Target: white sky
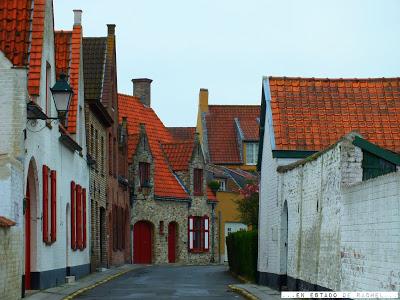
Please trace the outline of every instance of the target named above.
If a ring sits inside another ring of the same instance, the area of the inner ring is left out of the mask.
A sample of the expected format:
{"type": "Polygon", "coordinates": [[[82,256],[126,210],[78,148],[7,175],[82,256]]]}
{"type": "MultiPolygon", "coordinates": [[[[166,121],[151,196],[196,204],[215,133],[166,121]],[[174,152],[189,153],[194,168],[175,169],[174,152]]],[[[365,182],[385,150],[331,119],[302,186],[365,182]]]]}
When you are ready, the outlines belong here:
{"type": "Polygon", "coordinates": [[[261,81],[263,75],[323,77],[385,77],[400,76],[400,0],[394,0],[186,0],[54,0],[56,29],[70,29],[73,24],[73,9],[83,9],[83,36],[107,36],[106,23],[116,23],[118,83],[119,92],[132,94],[131,78],[146,77],[153,79],[152,90],[152,106],[167,126],[195,126],[199,88],[209,88],[210,104],[259,104],[261,99],[261,81]]]}

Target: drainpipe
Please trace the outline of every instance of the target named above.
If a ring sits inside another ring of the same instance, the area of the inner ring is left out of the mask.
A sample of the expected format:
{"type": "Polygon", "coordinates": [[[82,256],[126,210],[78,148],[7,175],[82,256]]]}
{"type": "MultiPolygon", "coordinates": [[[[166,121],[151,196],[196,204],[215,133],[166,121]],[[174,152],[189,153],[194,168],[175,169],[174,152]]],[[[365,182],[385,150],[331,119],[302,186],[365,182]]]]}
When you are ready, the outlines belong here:
{"type": "Polygon", "coordinates": [[[214,244],[215,228],[214,230],[215,222],[215,214],[214,216],[215,205],[216,204],[212,203],[212,209],[211,220],[212,224],[211,235],[212,236],[211,243],[211,263],[214,263],[215,261],[214,248],[214,244]]]}
{"type": "Polygon", "coordinates": [[[218,237],[218,259],[220,264],[221,262],[221,231],[222,233],[221,228],[221,211],[219,211],[218,214],[218,223],[219,221],[218,227],[219,231],[217,232],[219,232],[218,237]]]}

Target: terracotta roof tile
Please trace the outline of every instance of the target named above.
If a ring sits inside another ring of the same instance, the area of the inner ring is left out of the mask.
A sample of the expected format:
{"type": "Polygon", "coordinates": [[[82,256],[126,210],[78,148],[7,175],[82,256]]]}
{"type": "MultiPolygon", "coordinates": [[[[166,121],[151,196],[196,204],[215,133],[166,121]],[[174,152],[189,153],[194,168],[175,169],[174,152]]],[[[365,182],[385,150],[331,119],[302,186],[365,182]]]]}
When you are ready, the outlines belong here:
{"type": "Polygon", "coordinates": [[[16,222],[13,221],[3,216],[0,216],[0,227],[10,227],[16,225],[16,222]]]}
{"type": "Polygon", "coordinates": [[[187,141],[188,140],[193,141],[193,138],[196,131],[196,128],[194,127],[167,127],[167,128],[175,140],[187,141]]]}
{"type": "Polygon", "coordinates": [[[118,94],[119,120],[121,122],[123,117],[127,117],[128,127],[128,131],[130,136],[128,142],[128,157],[130,161],[134,153],[137,143],[137,136],[139,133],[140,123],[145,124],[148,138],[151,150],[154,157],[155,165],[155,194],[158,196],[162,196],[179,198],[183,198],[187,199],[189,196],[177,180],[169,168],[161,147],[161,143],[170,143],[174,142],[173,137],[152,109],[143,105],[137,97],[120,94],[118,94]],[[136,146],[134,144],[136,139],[136,146]]]}
{"type": "Polygon", "coordinates": [[[68,124],[67,131],[72,134],[76,133],[79,93],[80,86],[79,85],[79,81],[81,62],[82,38],[82,26],[78,25],[75,25],[72,31],[59,31],[55,32],[55,46],[56,68],[56,74],[58,75],[62,72],[66,73],[70,85],[74,92],[73,96],[71,100],[70,107],[68,114],[68,124]]]}
{"type": "Polygon", "coordinates": [[[0,50],[4,52],[7,58],[16,66],[28,66],[28,90],[31,95],[39,95],[41,66],[44,25],[45,9],[45,0],[5,0],[0,2],[0,50]],[[32,30],[30,28],[32,22],[32,30]]]}
{"type": "Polygon", "coordinates": [[[235,117],[239,120],[245,139],[254,140],[258,140],[258,124],[257,120],[260,115],[260,106],[242,105],[210,105],[208,114],[206,116],[207,135],[210,158],[212,163],[221,164],[227,163],[240,164],[242,163],[240,158],[239,147],[237,141],[237,131],[235,125],[235,117]]]}
{"type": "Polygon", "coordinates": [[[310,150],[319,151],[334,143],[342,136],[353,130],[358,131],[363,137],[380,146],[400,153],[400,139],[396,139],[399,133],[400,115],[400,78],[362,79],[330,79],[270,77],[269,81],[271,96],[271,107],[276,146],[276,150],[310,150]]]}
{"type": "Polygon", "coordinates": [[[169,143],[162,144],[162,148],[165,154],[169,164],[173,171],[181,171],[188,170],[191,157],[193,152],[194,140],[192,136],[192,141],[169,143]]]}

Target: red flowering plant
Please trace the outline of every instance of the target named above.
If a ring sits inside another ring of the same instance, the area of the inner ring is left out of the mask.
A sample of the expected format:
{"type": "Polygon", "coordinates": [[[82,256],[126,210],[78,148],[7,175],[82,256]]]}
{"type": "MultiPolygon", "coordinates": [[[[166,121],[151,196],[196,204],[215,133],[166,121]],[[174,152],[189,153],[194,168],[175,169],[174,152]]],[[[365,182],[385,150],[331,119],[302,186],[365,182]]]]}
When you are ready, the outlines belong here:
{"type": "Polygon", "coordinates": [[[253,230],[258,228],[259,206],[259,182],[249,182],[240,190],[241,198],[235,201],[238,209],[241,222],[249,226],[252,226],[253,230]]]}

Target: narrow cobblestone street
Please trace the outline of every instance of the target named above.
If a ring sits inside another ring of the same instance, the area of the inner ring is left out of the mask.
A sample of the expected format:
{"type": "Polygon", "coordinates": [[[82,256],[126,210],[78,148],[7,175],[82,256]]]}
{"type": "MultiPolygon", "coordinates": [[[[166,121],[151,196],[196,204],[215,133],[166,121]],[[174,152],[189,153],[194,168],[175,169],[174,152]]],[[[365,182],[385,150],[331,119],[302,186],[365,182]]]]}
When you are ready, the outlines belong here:
{"type": "Polygon", "coordinates": [[[85,293],[80,295],[77,299],[179,299],[242,299],[240,296],[229,290],[228,285],[239,282],[229,274],[226,266],[169,266],[151,266],[142,268],[126,274],[115,280],[109,282],[85,293]]]}

